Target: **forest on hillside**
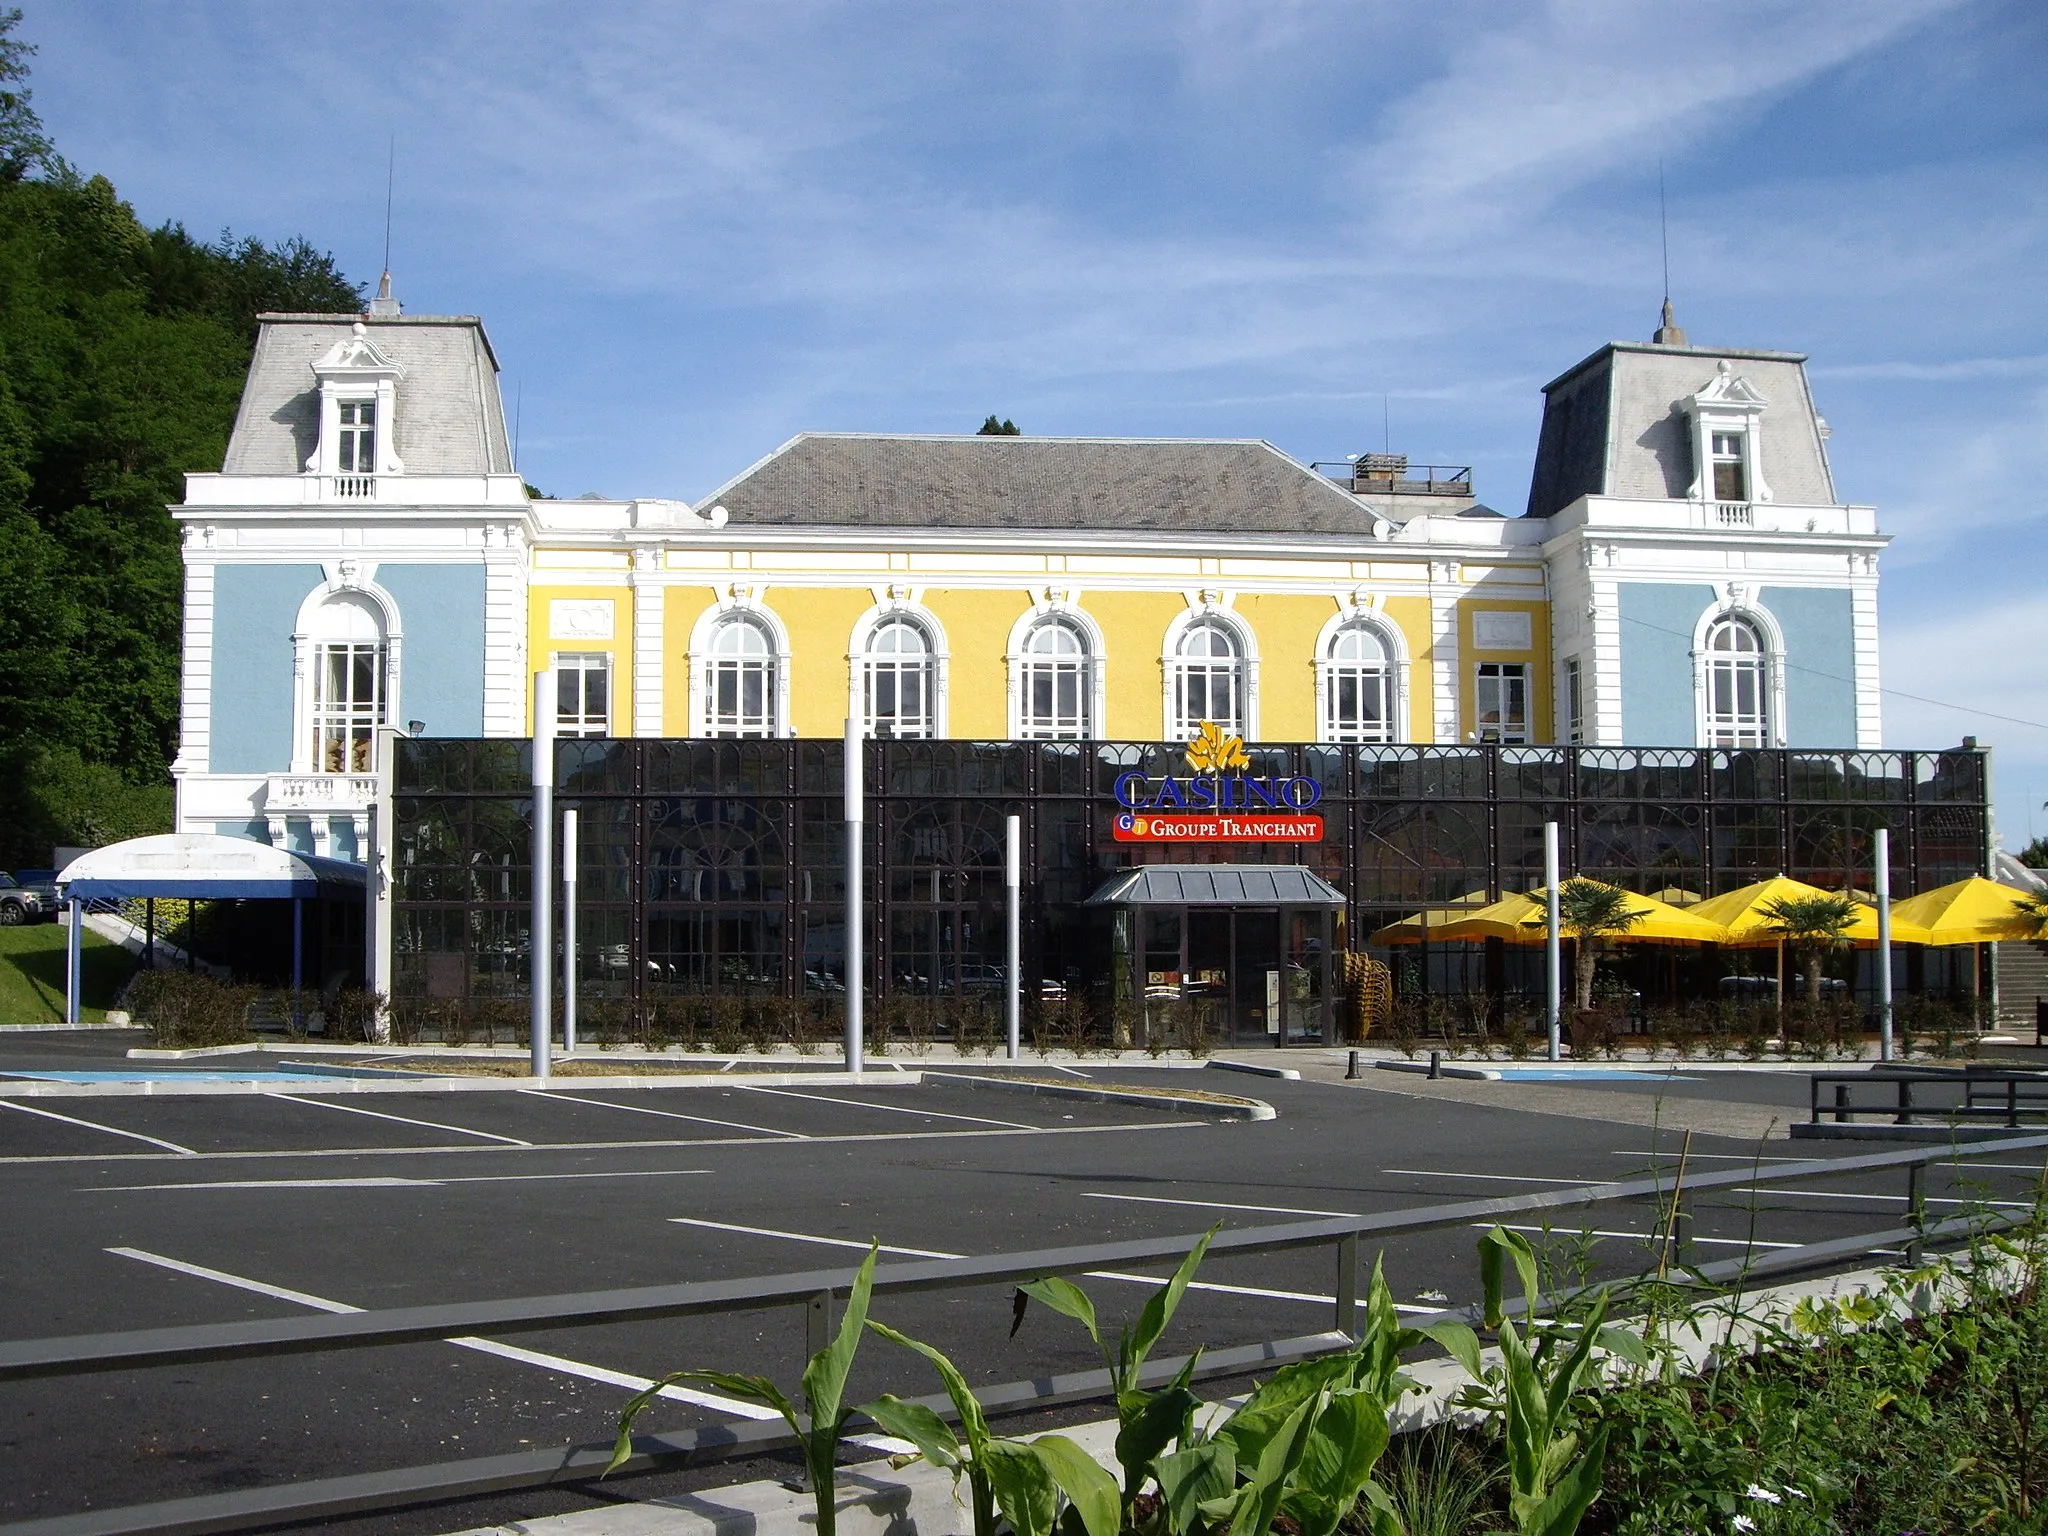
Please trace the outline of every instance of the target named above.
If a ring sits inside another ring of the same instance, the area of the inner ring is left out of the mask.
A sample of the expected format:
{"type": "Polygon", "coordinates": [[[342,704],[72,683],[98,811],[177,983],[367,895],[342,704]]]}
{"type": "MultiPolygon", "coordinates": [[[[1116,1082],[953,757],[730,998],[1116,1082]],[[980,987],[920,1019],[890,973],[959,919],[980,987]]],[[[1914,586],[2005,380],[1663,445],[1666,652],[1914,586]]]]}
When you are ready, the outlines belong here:
{"type": "Polygon", "coordinates": [[[219,470],[254,341],[261,310],[360,312],[365,293],[303,239],[195,238],[178,222],[146,228],[105,178],[75,169],[46,137],[26,86],[33,47],[20,36],[21,11],[0,9],[0,869],[47,863],[53,844],[96,845],[171,827],[170,763],[177,748],[182,582],[178,530],[165,508],[181,500],[186,472],[219,470]]]}

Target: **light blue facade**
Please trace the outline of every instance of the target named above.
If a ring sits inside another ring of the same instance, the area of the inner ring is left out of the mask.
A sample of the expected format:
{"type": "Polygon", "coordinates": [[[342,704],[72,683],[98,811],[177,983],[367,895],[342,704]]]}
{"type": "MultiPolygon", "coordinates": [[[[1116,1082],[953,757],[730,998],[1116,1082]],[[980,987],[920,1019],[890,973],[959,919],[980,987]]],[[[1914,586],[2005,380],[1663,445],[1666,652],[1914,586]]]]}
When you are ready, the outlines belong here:
{"type": "Polygon", "coordinates": [[[423,721],[426,734],[441,736],[478,736],[483,735],[484,691],[485,573],[481,564],[380,565],[376,580],[396,602],[403,634],[402,719],[392,722],[423,721]]]}
{"type": "Polygon", "coordinates": [[[214,773],[277,773],[290,767],[293,719],[293,634],[302,601],[325,577],[320,565],[256,565],[223,563],[215,570],[209,768],[214,773]]]}
{"type": "Polygon", "coordinates": [[[1693,635],[1700,616],[1717,601],[1714,588],[1703,584],[1619,583],[1618,592],[1621,644],[1622,739],[1629,745],[1687,747],[1698,744],[1698,725],[1694,686],[1693,635]]]}
{"type": "Polygon", "coordinates": [[[1792,747],[1851,748],[1857,743],[1856,722],[1854,628],[1851,594],[1844,589],[1764,588],[1759,595],[1760,604],[1777,619],[1785,641],[1785,744],[1792,747]]]}

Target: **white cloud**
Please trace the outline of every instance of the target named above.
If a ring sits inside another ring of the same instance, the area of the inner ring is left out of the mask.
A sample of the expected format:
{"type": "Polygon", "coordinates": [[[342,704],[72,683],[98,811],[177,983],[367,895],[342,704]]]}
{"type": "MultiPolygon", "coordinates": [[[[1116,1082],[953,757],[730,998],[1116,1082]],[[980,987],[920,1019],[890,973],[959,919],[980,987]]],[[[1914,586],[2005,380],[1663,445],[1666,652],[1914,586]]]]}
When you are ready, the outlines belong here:
{"type": "Polygon", "coordinates": [[[2042,501],[2041,487],[2048,484],[2048,387],[2017,398],[1995,415],[1973,396],[1960,422],[1952,411],[1931,415],[1913,435],[1918,452],[1898,460],[1881,515],[1884,529],[1899,539],[1887,561],[1908,567],[1947,559],[1967,542],[1978,561],[1991,554],[1984,541],[1992,532],[2029,530],[2032,545],[2026,556],[2039,562],[2042,534],[2048,534],[2048,505],[2042,501]]]}

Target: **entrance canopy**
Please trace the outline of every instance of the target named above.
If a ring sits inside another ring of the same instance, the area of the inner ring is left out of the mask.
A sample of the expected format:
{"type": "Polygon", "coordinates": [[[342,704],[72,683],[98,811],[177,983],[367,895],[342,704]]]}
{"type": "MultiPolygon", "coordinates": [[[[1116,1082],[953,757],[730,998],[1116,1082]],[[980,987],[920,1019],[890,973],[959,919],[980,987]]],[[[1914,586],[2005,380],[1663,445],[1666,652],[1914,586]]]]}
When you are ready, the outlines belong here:
{"type": "Polygon", "coordinates": [[[1086,900],[1085,905],[1222,907],[1344,907],[1347,901],[1339,890],[1304,866],[1231,864],[1204,865],[1148,865],[1131,869],[1111,879],[1086,900]]]}
{"type": "Polygon", "coordinates": [[[208,834],[180,833],[139,838],[95,849],[77,859],[57,878],[64,899],[93,900],[135,897],[177,897],[197,900],[290,899],[364,892],[366,882],[365,867],[345,861],[302,855],[250,839],[208,834]]]}

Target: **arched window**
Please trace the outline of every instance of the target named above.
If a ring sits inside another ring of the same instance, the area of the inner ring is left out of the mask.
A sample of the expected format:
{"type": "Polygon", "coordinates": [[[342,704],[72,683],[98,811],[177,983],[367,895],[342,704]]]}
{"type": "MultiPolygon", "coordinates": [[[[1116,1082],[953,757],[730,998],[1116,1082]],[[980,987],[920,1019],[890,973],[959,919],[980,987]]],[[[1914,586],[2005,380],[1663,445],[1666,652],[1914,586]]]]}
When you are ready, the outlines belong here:
{"type": "Polygon", "coordinates": [[[1756,626],[1745,618],[1730,616],[1715,621],[1707,631],[1705,643],[1705,718],[1707,745],[1734,748],[1771,746],[1772,734],[1767,648],[1756,626]]]}
{"type": "Polygon", "coordinates": [[[388,701],[388,651],[381,614],[367,598],[345,592],[323,601],[314,613],[310,631],[312,684],[310,718],[312,771],[327,773],[366,773],[373,772],[375,728],[386,722],[388,701]]]}
{"type": "Polygon", "coordinates": [[[1397,697],[1395,662],[1382,631],[1362,618],[1342,624],[1331,638],[1321,662],[1323,740],[1331,742],[1390,742],[1396,739],[1397,697]]]}
{"type": "Polygon", "coordinates": [[[900,614],[884,618],[869,634],[863,657],[863,702],[868,736],[878,738],[928,738],[936,735],[936,670],[933,644],[923,627],[914,619],[900,614]]]}
{"type": "Polygon", "coordinates": [[[1246,735],[1246,667],[1243,647],[1236,633],[1221,619],[1207,615],[1189,624],[1178,640],[1171,662],[1171,714],[1169,740],[1191,740],[1204,722],[1213,722],[1225,735],[1246,735]]]}
{"type": "Polygon", "coordinates": [[[1090,739],[1095,734],[1092,705],[1094,663],[1087,636],[1073,620],[1055,615],[1036,622],[1023,643],[1020,659],[1018,735],[1027,739],[1090,739]]]}
{"type": "Polygon", "coordinates": [[[717,737],[771,737],[779,734],[776,644],[764,625],[754,616],[738,612],[721,620],[711,638],[706,656],[704,735],[717,737]]]}

